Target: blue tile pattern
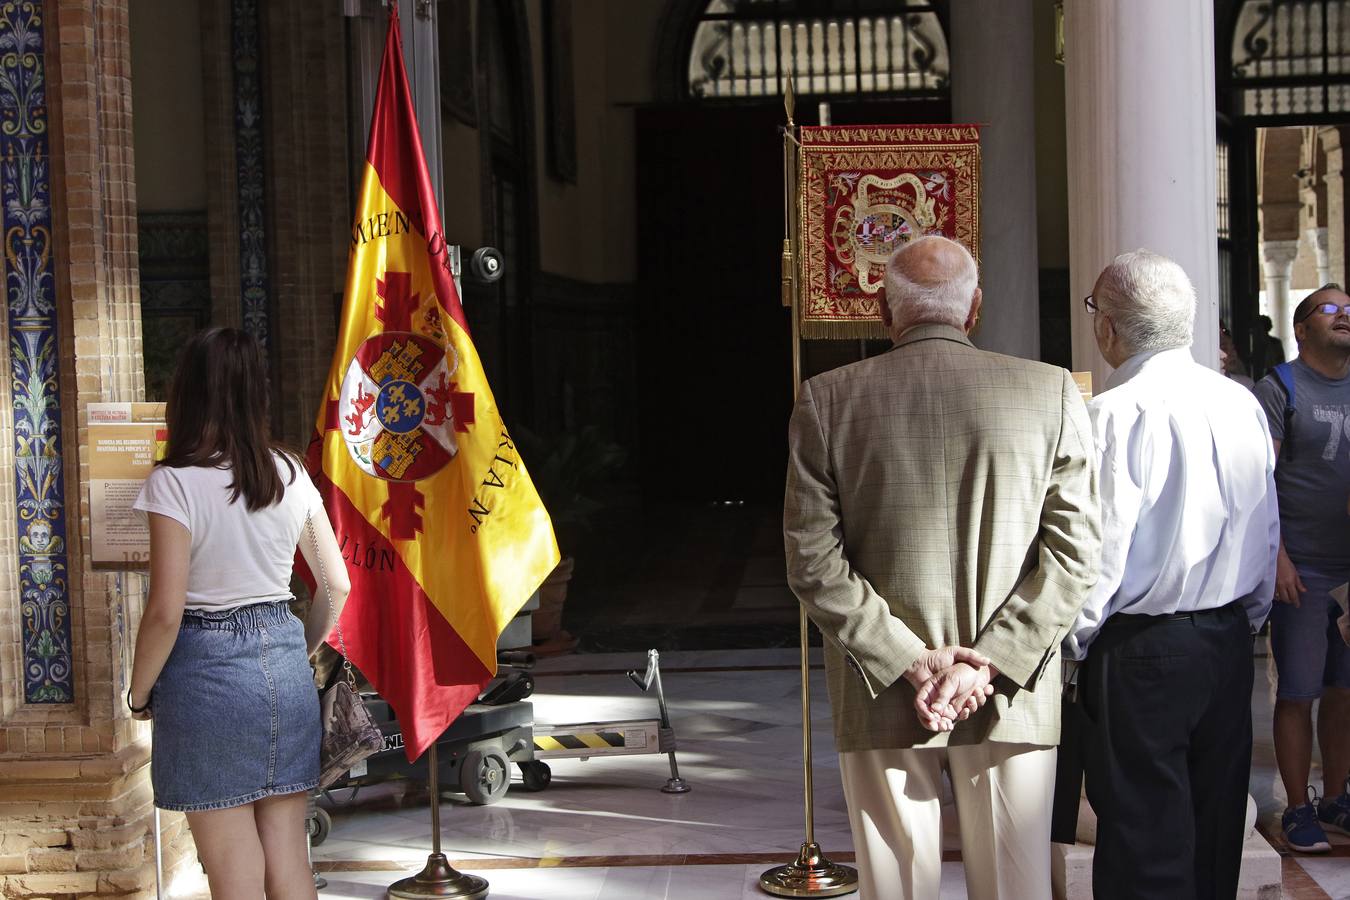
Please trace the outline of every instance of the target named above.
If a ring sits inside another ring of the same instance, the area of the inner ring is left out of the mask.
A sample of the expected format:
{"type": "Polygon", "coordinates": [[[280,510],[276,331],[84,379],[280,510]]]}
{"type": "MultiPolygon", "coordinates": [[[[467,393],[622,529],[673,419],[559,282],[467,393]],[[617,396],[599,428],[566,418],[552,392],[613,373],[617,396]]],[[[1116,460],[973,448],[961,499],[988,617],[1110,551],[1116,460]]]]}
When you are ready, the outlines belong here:
{"type": "Polygon", "coordinates": [[[269,340],[268,267],[265,227],[265,182],[261,74],[262,64],[258,5],[256,0],[232,0],[232,43],[238,207],[240,234],[240,260],[243,325],[266,348],[269,340]]]}
{"type": "Polygon", "coordinates": [[[10,384],[14,421],[19,585],[24,671],[24,698],[27,703],[55,704],[73,702],[71,632],[59,380],[59,341],[54,272],[49,161],[48,111],[45,103],[43,3],[31,1],[0,3],[0,201],[3,205],[3,241],[7,319],[11,359],[10,384]]]}

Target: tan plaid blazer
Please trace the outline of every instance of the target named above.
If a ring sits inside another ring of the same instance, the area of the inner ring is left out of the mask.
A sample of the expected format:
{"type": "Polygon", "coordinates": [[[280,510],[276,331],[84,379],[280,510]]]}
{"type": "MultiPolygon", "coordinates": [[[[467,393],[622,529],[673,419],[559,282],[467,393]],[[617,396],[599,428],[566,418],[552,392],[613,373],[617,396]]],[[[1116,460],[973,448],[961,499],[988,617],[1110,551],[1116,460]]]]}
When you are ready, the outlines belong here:
{"type": "Polygon", "coordinates": [[[791,420],[784,527],[789,584],[824,635],[827,678],[839,751],[969,744],[989,740],[1054,745],[1059,739],[1059,646],[1097,576],[1100,542],[1092,432],[1078,391],[1067,370],[978,350],[958,328],[925,324],[911,330],[886,354],[817,376],[804,383],[791,420]],[[997,694],[975,715],[946,735],[922,729],[913,711],[914,690],[901,676],[924,648],[957,645],[977,648],[1001,670],[997,694]]]}

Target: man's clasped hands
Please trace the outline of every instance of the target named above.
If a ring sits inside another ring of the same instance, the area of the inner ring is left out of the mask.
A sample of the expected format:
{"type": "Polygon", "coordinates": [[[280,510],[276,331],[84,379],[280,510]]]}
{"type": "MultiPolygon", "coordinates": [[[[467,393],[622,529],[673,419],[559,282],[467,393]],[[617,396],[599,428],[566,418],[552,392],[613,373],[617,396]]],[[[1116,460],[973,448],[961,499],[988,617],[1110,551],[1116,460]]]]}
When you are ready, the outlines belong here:
{"type": "Polygon", "coordinates": [[[992,681],[999,673],[987,658],[971,649],[957,646],[949,646],[925,650],[904,673],[904,677],[916,689],[915,710],[921,724],[933,732],[951,731],[957,722],[964,720],[981,707],[994,692],[992,681]]]}

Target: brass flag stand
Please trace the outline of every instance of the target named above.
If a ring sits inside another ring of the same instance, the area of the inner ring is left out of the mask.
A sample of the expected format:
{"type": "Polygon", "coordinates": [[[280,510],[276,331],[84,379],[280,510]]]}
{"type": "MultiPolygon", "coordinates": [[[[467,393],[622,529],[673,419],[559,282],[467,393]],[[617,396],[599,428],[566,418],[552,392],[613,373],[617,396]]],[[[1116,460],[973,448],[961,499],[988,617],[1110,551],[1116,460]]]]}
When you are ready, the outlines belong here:
{"type": "Polygon", "coordinates": [[[427,751],[432,831],[432,849],[423,870],[415,875],[398,881],[388,887],[386,895],[390,898],[455,898],[459,900],[480,900],[488,895],[489,882],[478,876],[462,873],[451,867],[441,848],[440,801],[437,746],[434,741],[427,751]]]}
{"type": "MultiPolygon", "coordinates": [[[[859,889],[856,869],[830,862],[814,839],[813,767],[808,619],[804,608],[799,608],[805,837],[795,861],[764,871],[759,880],[760,889],[772,895],[782,897],[833,897],[851,893],[859,889]]],[[[787,121],[784,130],[784,227],[782,285],[784,305],[791,308],[791,324],[793,395],[796,400],[801,380],[801,341],[799,315],[800,285],[798,261],[800,257],[799,192],[796,163],[798,142],[794,117],[795,101],[792,78],[789,74],[784,100],[787,121]]]]}

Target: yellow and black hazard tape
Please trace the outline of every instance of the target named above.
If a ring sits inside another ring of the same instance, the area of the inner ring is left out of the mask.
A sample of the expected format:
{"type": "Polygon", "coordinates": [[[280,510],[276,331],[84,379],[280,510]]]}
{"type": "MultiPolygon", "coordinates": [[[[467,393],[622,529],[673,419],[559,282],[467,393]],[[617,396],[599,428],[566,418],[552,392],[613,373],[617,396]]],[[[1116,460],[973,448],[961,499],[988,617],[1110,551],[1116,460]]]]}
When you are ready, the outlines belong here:
{"type": "Polygon", "coordinates": [[[586,758],[594,756],[644,754],[657,752],[662,739],[659,720],[632,720],[624,721],[573,723],[562,725],[535,725],[532,736],[534,756],[542,759],[567,757],[586,758]]]}
{"type": "Polygon", "coordinates": [[[617,731],[589,731],[587,732],[557,733],[550,735],[535,735],[533,739],[534,749],[538,752],[556,751],[607,750],[624,748],[626,745],[624,733],[617,731]]]}

